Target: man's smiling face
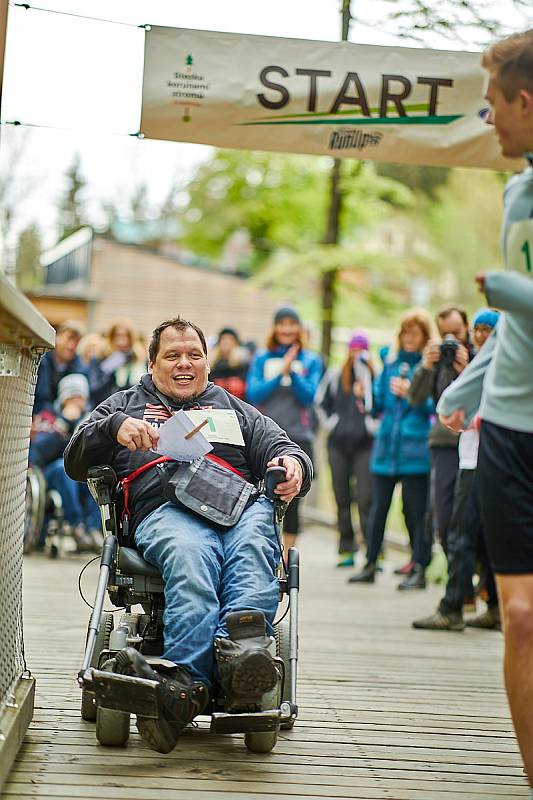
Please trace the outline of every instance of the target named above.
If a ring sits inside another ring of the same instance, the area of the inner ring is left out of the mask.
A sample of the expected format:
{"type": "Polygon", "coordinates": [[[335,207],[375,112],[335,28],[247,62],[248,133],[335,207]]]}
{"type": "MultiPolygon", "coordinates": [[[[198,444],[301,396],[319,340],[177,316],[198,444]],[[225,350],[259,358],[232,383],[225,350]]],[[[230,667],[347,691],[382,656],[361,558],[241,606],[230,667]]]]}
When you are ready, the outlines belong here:
{"type": "Polygon", "coordinates": [[[155,386],[163,394],[180,402],[184,402],[194,399],[204,391],[207,385],[209,368],[206,354],[203,350],[201,341],[195,330],[189,328],[179,331],[172,327],[167,327],[162,331],[158,351],[154,361],[149,361],[149,369],[155,386]]]}

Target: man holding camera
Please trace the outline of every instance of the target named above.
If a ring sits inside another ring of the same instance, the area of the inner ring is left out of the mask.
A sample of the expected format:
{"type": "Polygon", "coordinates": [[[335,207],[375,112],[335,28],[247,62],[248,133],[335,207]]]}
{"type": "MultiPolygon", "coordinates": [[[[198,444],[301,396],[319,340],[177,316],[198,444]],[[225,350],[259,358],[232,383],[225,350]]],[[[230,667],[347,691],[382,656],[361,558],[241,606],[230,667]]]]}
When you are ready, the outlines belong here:
{"type": "MultiPolygon", "coordinates": [[[[461,373],[472,358],[473,353],[468,333],[468,319],[465,311],[458,306],[449,306],[442,309],[437,315],[436,322],[442,342],[430,341],[424,350],[421,364],[416,371],[412,380],[408,398],[411,405],[420,405],[431,396],[436,406],[443,392],[461,373]]],[[[447,535],[452,512],[455,481],[459,468],[458,445],[458,435],[436,421],[429,434],[429,442],[432,462],[431,475],[431,494],[430,513],[435,513],[439,537],[445,552],[447,548],[447,535]]]]}

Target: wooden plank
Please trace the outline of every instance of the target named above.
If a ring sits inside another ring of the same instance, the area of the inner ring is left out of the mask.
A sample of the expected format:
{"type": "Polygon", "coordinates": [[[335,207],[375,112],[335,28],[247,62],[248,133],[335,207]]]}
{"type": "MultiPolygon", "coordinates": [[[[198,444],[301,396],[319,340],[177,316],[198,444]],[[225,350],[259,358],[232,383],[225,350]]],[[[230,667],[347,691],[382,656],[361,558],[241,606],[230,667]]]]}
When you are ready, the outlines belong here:
{"type": "MultiPolygon", "coordinates": [[[[302,540],[301,649],[299,696],[301,715],[294,732],[282,732],[274,752],[266,755],[248,753],[240,736],[211,736],[204,722],[183,733],[174,752],[163,757],[144,746],[133,724],[128,748],[102,748],[94,738],[94,725],[79,718],[80,694],[75,679],[81,661],[88,611],[76,595],[77,572],[86,560],[76,556],[57,562],[31,556],[25,563],[26,655],[37,679],[36,713],[2,796],[16,798],[97,797],[101,800],[134,800],[157,796],[158,800],[199,800],[309,798],[416,800],[476,800],[529,796],[508,712],[501,674],[502,637],[499,633],[469,630],[462,634],[413,631],[409,622],[436,607],[442,589],[430,586],[426,592],[400,594],[395,591],[395,578],[387,572],[372,586],[347,586],[345,572],[334,569],[335,555],[331,537],[316,529],[302,540]]],[[[84,577],[85,593],[90,597],[97,573],[91,566],[84,577]]]]}

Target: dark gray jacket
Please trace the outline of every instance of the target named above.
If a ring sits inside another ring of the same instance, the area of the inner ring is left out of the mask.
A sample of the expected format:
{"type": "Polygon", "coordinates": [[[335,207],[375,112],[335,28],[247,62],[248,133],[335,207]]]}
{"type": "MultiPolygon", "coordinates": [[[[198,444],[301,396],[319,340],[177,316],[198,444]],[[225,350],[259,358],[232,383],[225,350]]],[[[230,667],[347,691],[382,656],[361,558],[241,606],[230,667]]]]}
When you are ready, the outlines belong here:
{"type": "MultiPolygon", "coordinates": [[[[73,435],[65,451],[65,470],[73,480],[86,481],[88,467],[104,464],[111,465],[120,479],[158,457],[154,452],[131,452],[116,441],[119,428],[128,417],[143,419],[156,427],[164,423],[174,411],[181,409],[234,409],[243,435],[244,446],[213,443],[212,454],[225,460],[241,473],[246,480],[256,483],[265,475],[268,461],[281,455],[295,456],[301,462],[303,472],[302,497],[310,490],[313,469],[309,458],[285,433],[277,424],[253,407],[210,382],[203,393],[193,401],[181,404],[157,392],[150,375],[144,375],[140,382],[130,389],[115,393],[97,407],[73,435]]],[[[130,485],[130,505],[134,529],[146,515],[164,503],[157,469],[148,470],[130,485]]]]}
{"type": "MultiPolygon", "coordinates": [[[[444,390],[457,378],[458,374],[453,367],[438,362],[430,369],[425,368],[421,363],[414,373],[410,386],[408,398],[410,405],[418,406],[425,402],[428,398],[432,398],[435,406],[444,390]]],[[[437,418],[429,433],[428,440],[430,447],[458,447],[459,434],[453,432],[443,426],[437,418]]]]}

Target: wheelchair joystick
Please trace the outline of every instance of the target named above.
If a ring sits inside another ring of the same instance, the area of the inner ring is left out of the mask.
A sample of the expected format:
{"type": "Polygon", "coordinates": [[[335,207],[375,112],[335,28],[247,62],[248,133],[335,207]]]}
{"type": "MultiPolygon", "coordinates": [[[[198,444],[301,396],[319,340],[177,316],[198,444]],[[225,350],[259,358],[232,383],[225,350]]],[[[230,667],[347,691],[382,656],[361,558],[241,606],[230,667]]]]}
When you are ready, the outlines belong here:
{"type": "Polygon", "coordinates": [[[267,469],[264,480],[265,492],[266,496],[272,501],[281,499],[275,494],[275,489],[277,485],[285,480],[286,470],[284,466],[274,466],[267,469]]]}

